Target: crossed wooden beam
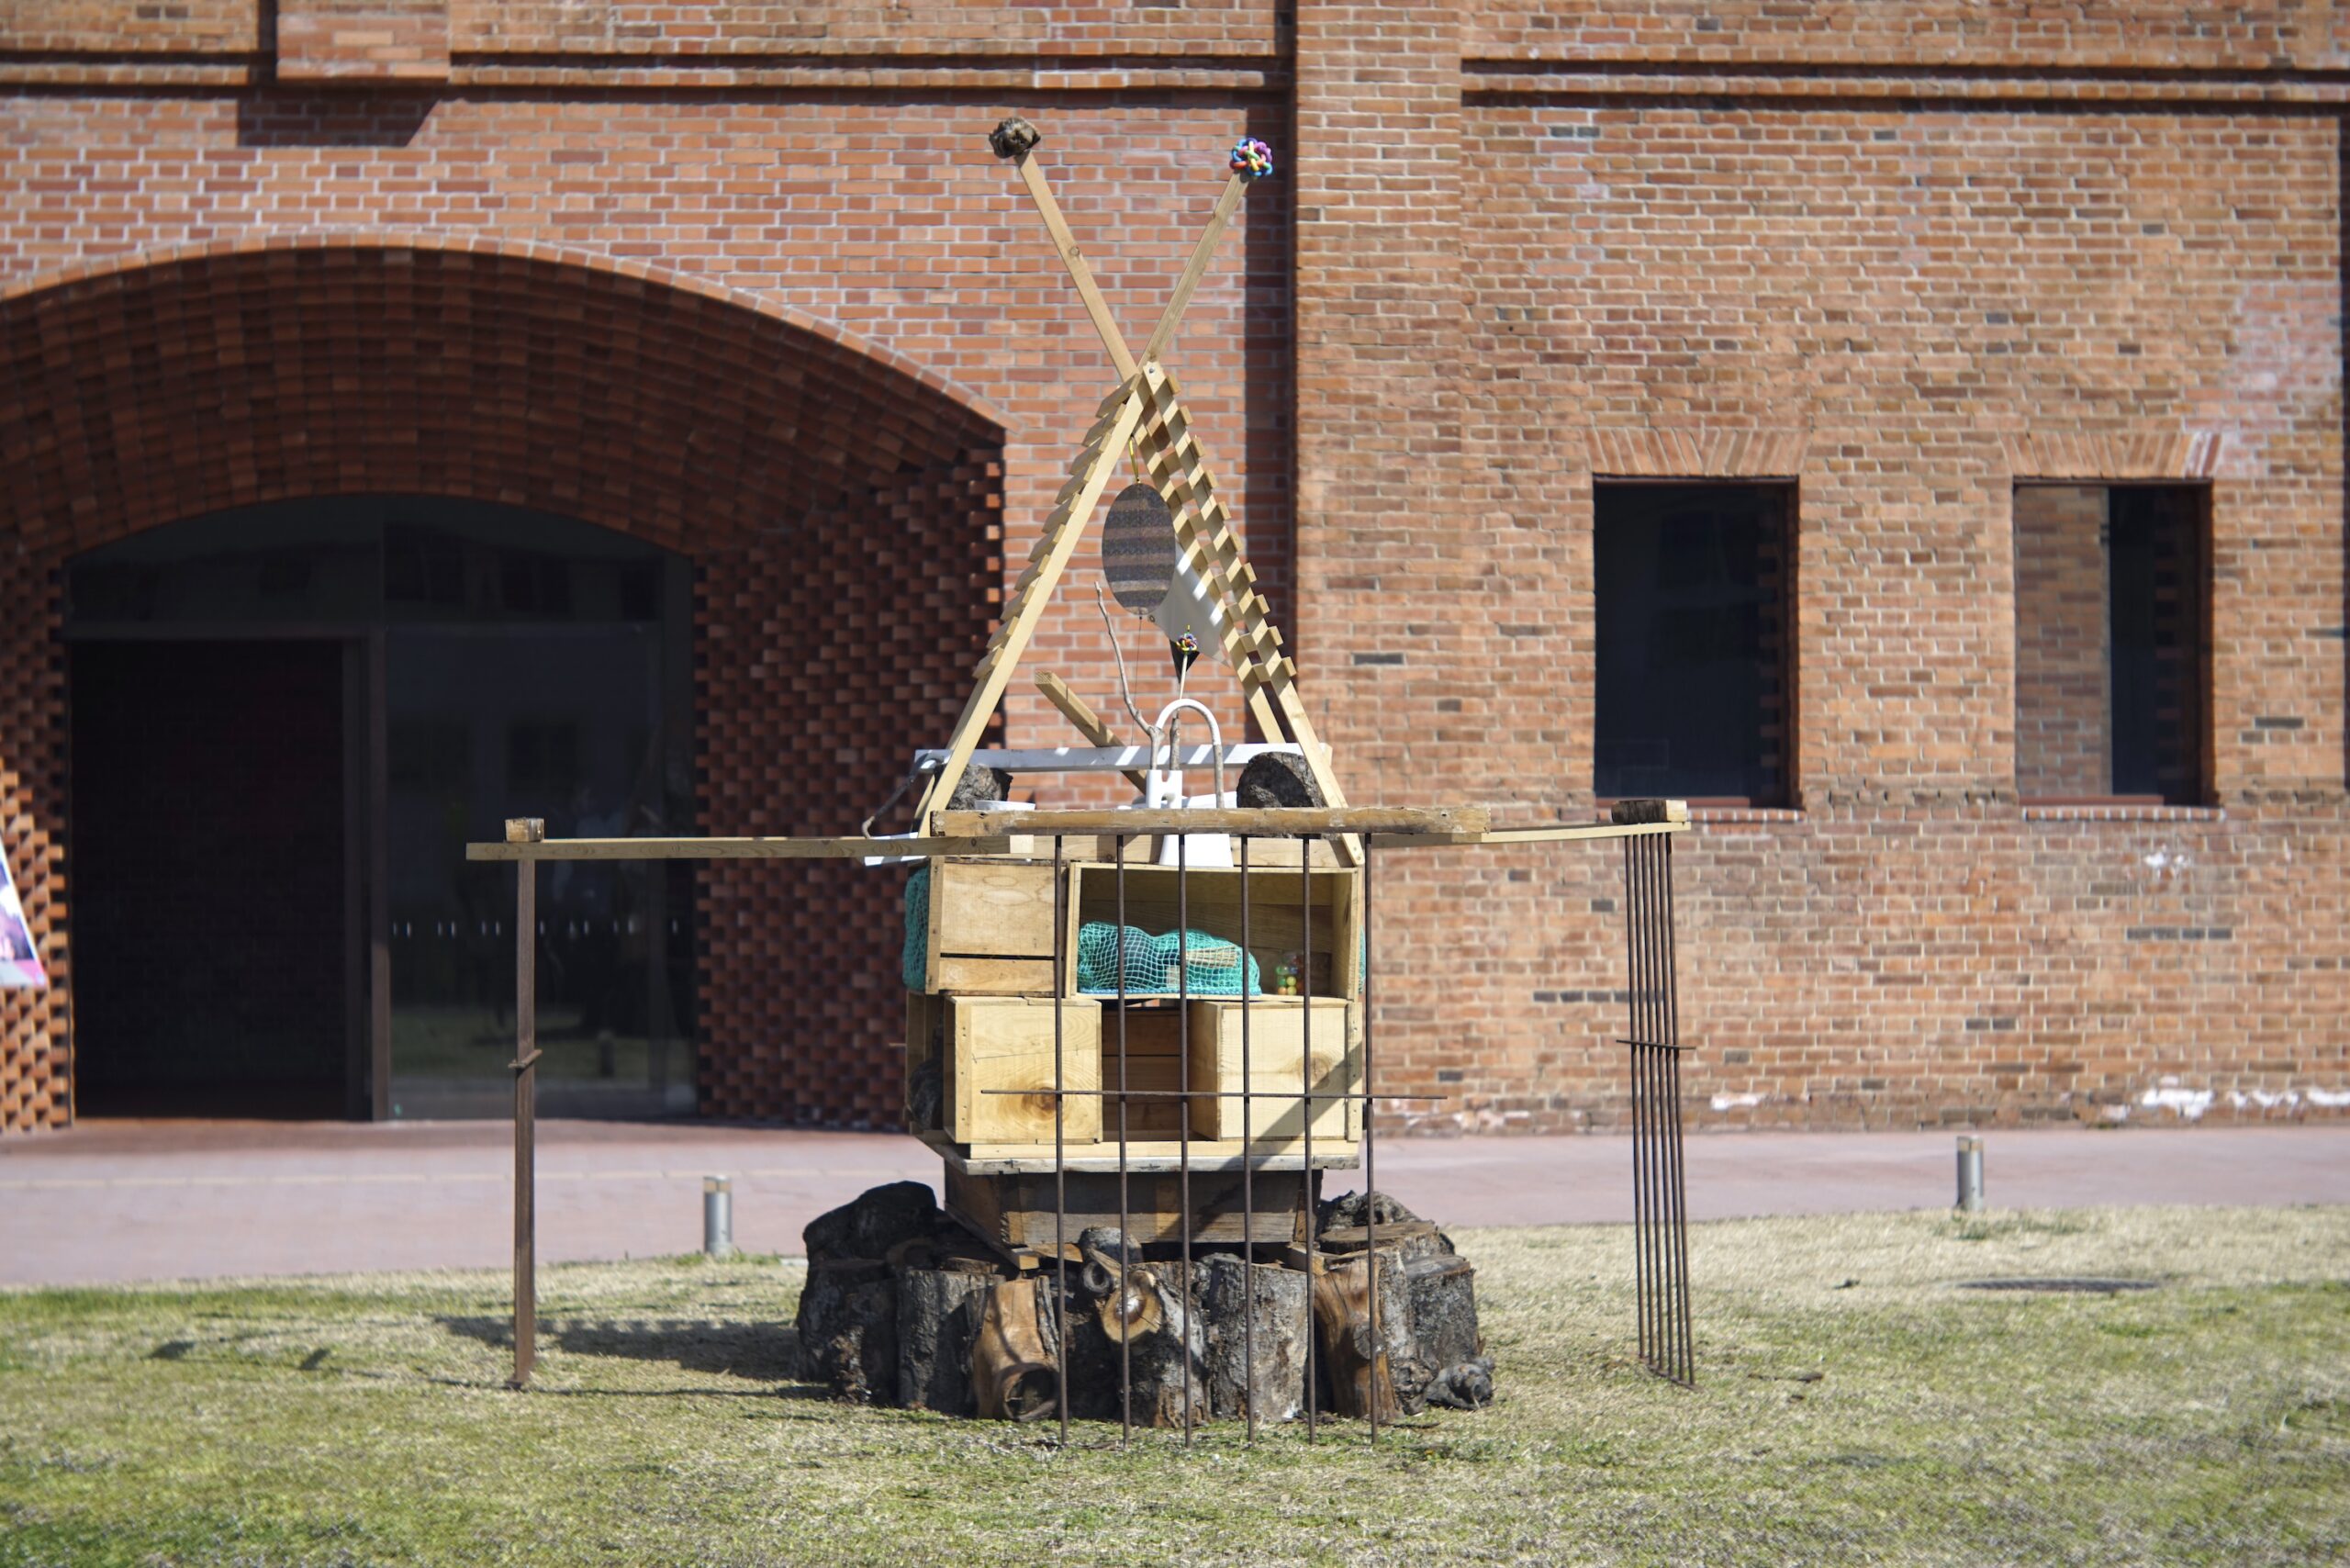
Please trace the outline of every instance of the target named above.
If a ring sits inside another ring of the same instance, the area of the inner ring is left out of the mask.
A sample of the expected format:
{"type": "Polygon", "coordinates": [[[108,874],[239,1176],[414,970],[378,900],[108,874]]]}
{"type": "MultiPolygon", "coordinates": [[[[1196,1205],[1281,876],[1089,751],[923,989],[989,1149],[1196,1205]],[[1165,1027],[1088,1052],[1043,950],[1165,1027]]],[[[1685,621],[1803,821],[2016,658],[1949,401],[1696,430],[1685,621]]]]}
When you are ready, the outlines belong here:
{"type": "MultiPolygon", "coordinates": [[[[1296,671],[1273,624],[1172,376],[1160,362],[1210,264],[1215,248],[1254,180],[1237,170],[1230,176],[1139,357],[1130,350],[1033,153],[1040,138],[1024,120],[1010,119],[990,133],[990,147],[1014,165],[1121,380],[1100,407],[995,632],[975,669],[977,683],[954,729],[945,762],[931,782],[917,817],[926,826],[952,796],[1080,541],[1088,530],[1121,458],[1132,449],[1170,510],[1179,549],[1225,607],[1220,646],[1239,679],[1251,713],[1266,739],[1295,742],[1326,806],[1347,804],[1296,687],[1296,671]]],[[[1350,838],[1337,846],[1349,863],[1357,853],[1350,838]]]]}

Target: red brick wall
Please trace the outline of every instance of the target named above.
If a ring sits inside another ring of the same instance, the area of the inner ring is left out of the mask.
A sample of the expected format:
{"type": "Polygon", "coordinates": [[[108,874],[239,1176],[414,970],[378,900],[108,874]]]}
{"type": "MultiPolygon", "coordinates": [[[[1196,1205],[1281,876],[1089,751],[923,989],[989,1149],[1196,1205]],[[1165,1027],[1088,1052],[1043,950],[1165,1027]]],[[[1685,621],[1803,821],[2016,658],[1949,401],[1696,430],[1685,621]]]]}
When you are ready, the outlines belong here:
{"type": "MultiPolygon", "coordinates": [[[[2344,1092],[2344,701],[2339,90],[2350,7],[2288,4],[1619,5],[1056,6],[451,6],[449,80],[438,95],[271,87],[255,8],[59,0],[0,21],[0,287],[173,245],[399,227],[456,244],[553,245],[833,324],[989,404],[1003,424],[1003,555],[1021,559],[1109,371],[1013,183],[977,140],[1004,112],[1044,125],[1046,162],[1131,337],[1145,331],[1222,176],[1215,151],[1248,131],[1283,153],[1195,306],[1174,363],[1293,630],[1306,691],[1360,799],[1486,801],[1528,817],[1590,805],[1590,493],[1595,474],[1796,479],[1796,809],[1708,823],[1681,849],[1684,989],[1696,1106],[1708,1117],[1816,1125],[2129,1114],[2300,1114],[2344,1092]],[[2166,477],[2213,481],[2213,808],[2091,820],[2018,805],[2015,483],[2166,477]]],[[[1613,859],[1563,855],[1386,860],[1382,1082],[1458,1094],[1443,1115],[1466,1125],[1584,1126],[1622,1103],[1613,859]]],[[[363,386],[328,399],[360,421],[330,462],[262,438],[239,400],[159,399],[132,464],[44,489],[14,594],[41,594],[56,542],[173,516],[196,469],[206,494],[368,476],[399,459],[363,386]]],[[[109,337],[43,339],[57,360],[196,388],[273,314],[256,298],[224,330],[179,305],[109,337]]],[[[700,525],[677,487],[716,471],[718,504],[755,517],[755,463],[616,454],[617,514],[651,510],[670,537],[700,525]]],[[[11,400],[1,386],[0,451],[43,454],[115,420],[95,394],[11,400]]],[[[1109,661],[1082,599],[1058,610],[1032,655],[1108,709],[1109,661]]],[[[810,1114],[818,1090],[781,1064],[712,1092],[810,1114]]],[[[1007,705],[1013,744],[1064,733],[1024,682],[1007,705]]],[[[0,737],[0,778],[46,753],[38,716],[0,737]]],[[[523,438],[526,475],[580,447],[580,426],[523,438]]]]}
{"type": "Polygon", "coordinates": [[[2109,796],[2113,787],[2109,731],[2110,685],[2105,487],[2094,486],[2031,486],[2019,488],[2014,497],[2016,608],[2016,790],[2023,800],[2109,796]]]}
{"type": "MultiPolygon", "coordinates": [[[[856,506],[703,556],[698,569],[699,782],[704,819],[734,834],[850,834],[904,775],[913,751],[946,734],[968,694],[968,671],[985,644],[1002,597],[1002,461],[984,450],[890,482],[856,506]]],[[[699,1099],[706,1114],[857,1126],[893,1126],[903,1103],[900,1075],[905,1005],[900,974],[904,872],[839,862],[732,862],[703,866],[697,879],[702,942],[699,1099]]]]}

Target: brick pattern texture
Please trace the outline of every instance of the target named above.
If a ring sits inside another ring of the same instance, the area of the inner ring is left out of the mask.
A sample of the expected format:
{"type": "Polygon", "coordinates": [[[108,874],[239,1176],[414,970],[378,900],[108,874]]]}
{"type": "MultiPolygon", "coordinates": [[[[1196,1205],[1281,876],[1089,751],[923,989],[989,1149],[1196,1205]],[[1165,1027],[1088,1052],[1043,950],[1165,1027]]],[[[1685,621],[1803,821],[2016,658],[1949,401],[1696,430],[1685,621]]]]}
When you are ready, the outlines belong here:
{"type": "MultiPolygon", "coordinates": [[[[1016,567],[1110,373],[1023,199],[978,135],[1006,112],[1045,126],[1046,164],[1130,339],[1145,334],[1242,133],[1275,143],[1284,175],[1254,192],[1172,357],[1354,797],[1483,803],[1523,818],[1590,810],[1593,479],[1748,476],[1795,480],[1793,806],[1717,815],[1680,846],[1683,1011],[1693,1113],[1714,1123],[1812,1126],[2338,1114],[2350,1089],[2342,371],[2342,92],[2350,6],[2297,0],[1923,0],[1916,6],[1663,0],[1590,6],[1265,4],[712,7],[451,0],[447,85],[437,92],[277,82],[259,6],[49,0],[0,11],[0,655],[12,679],[0,763],[14,857],[63,965],[64,786],[53,696],[54,568],[74,550],[211,505],[402,483],[548,507],[670,543],[702,560],[708,691],[711,830],[861,812],[934,709],[913,698],[822,732],[858,754],[828,796],[791,797],[779,737],[811,734],[790,666],[746,650],[802,610],[764,531],[813,516],[877,519],[917,489],[949,490],[904,534],[945,560],[957,517],[1016,567]],[[2211,481],[2210,806],[2121,812],[2020,803],[2016,484],[2168,476],[2211,481]]],[[[1382,1084],[1451,1095],[1431,1126],[1573,1128],[1621,1115],[1620,870],[1608,855],[1517,852],[1381,862],[1382,1084]]],[[[785,951],[821,890],[783,879],[713,879],[710,1008],[751,1055],[705,1064],[711,1109],[845,1121],[887,1115],[886,1038],[785,951]]],[[[0,1001],[10,1118],[53,1122],[64,1085],[62,1001],[0,1001]]],[[[1112,711],[1108,652],[1090,605],[1071,595],[1031,655],[1112,711]]],[[[934,685],[987,607],[975,599],[856,690],[934,685]]],[[[1024,683],[1005,704],[1011,745],[1059,739],[1066,727],[1024,683]]],[[[840,893],[841,924],[893,925],[880,882],[840,893]]],[[[910,556],[873,564],[875,593],[940,592],[910,556]]]]}
{"type": "Polygon", "coordinates": [[[2105,531],[2107,524],[2106,489],[2091,486],[2036,486],[2019,488],[2014,498],[2016,600],[2016,789],[2022,800],[2109,796],[2113,785],[2108,719],[2111,698],[2105,531]]]}

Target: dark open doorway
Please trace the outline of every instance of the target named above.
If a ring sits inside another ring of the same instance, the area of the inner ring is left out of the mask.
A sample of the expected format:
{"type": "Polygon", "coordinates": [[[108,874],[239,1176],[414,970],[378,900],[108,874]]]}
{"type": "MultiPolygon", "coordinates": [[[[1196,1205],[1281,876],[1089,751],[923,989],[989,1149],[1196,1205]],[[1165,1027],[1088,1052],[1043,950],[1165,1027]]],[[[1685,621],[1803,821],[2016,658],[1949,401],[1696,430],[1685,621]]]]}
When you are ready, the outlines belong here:
{"type": "Polygon", "coordinates": [[[78,1107],[84,1115],[340,1116],[350,1107],[353,1032],[351,904],[346,861],[346,651],[341,642],[292,640],[84,643],[72,650],[74,995],[78,1107]]]}

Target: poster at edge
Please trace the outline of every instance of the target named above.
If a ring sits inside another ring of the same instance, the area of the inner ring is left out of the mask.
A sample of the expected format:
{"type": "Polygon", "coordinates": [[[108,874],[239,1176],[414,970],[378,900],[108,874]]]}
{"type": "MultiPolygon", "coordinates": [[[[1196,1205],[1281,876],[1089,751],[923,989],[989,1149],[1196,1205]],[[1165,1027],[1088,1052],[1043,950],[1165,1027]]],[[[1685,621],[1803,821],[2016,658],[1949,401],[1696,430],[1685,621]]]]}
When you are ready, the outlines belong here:
{"type": "Polygon", "coordinates": [[[0,849],[0,990],[39,989],[47,986],[46,977],[8,868],[5,849],[0,849]]]}

